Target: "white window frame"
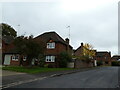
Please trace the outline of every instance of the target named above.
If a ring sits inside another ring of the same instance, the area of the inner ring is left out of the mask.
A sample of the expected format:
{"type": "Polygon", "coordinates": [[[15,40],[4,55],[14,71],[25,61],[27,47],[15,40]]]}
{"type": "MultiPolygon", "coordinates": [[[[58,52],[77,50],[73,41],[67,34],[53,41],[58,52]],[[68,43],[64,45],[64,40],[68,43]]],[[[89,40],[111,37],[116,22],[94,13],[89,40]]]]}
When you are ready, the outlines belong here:
{"type": "Polygon", "coordinates": [[[51,42],[47,43],[47,49],[54,49],[55,47],[55,42],[51,42]]]}
{"type": "Polygon", "coordinates": [[[26,61],[27,57],[25,56],[23,56],[23,61],[26,61]]]}
{"type": "Polygon", "coordinates": [[[19,55],[12,55],[12,60],[14,61],[18,61],[19,57],[19,55]]]}
{"type": "Polygon", "coordinates": [[[55,56],[46,56],[46,62],[55,62],[55,56]]]}

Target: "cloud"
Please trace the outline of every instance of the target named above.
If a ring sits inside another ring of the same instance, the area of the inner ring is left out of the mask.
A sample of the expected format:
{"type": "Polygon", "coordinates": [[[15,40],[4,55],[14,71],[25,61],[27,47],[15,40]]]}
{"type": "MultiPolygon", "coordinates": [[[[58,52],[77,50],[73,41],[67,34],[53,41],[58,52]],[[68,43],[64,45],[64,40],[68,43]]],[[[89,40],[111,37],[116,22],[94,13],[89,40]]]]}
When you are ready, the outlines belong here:
{"type": "Polygon", "coordinates": [[[67,12],[61,7],[61,3],[55,2],[42,2],[38,3],[4,3],[3,6],[3,22],[5,22],[9,24],[15,28],[17,30],[18,30],[19,35],[22,34],[24,34],[26,31],[26,35],[28,35],[32,34],[35,36],[36,36],[43,33],[47,31],[55,31],[61,36],[65,39],[67,36],[68,38],[68,28],[65,28],[69,25],[71,26],[70,31],[71,29],[71,45],[75,48],[79,47],[81,42],[89,43],[93,45],[98,50],[109,50],[113,52],[112,54],[116,54],[117,53],[118,31],[117,26],[118,28],[117,19],[118,21],[117,12],[117,3],[115,2],[106,3],[106,4],[100,6],[89,10],[85,12],[81,11],[80,12],[78,7],[77,11],[78,9],[78,12],[67,12]],[[20,23],[20,27],[16,26],[20,23]]]}

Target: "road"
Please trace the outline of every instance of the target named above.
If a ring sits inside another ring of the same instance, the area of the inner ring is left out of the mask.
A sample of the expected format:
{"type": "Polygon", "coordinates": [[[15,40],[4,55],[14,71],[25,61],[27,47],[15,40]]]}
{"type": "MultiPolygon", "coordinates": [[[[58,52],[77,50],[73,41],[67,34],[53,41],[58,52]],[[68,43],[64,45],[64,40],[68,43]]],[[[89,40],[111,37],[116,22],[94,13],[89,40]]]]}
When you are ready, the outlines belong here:
{"type": "Polygon", "coordinates": [[[116,88],[118,84],[118,80],[120,80],[118,76],[120,76],[120,70],[118,74],[118,67],[100,67],[102,68],[86,71],[80,72],[64,75],[55,77],[47,78],[40,80],[35,81],[28,83],[17,85],[10,88],[116,88]]]}

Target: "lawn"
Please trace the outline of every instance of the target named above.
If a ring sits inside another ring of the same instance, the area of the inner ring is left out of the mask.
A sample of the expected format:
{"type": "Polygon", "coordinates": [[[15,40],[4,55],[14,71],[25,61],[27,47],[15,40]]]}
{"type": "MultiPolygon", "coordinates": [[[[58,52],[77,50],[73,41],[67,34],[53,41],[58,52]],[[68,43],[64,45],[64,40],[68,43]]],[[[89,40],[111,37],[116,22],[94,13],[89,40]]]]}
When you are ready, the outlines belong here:
{"type": "Polygon", "coordinates": [[[35,67],[27,68],[27,67],[13,66],[5,66],[7,67],[2,67],[2,70],[7,70],[11,71],[22,72],[32,74],[38,73],[47,72],[60,71],[69,70],[73,70],[73,68],[49,68],[35,67]]]}

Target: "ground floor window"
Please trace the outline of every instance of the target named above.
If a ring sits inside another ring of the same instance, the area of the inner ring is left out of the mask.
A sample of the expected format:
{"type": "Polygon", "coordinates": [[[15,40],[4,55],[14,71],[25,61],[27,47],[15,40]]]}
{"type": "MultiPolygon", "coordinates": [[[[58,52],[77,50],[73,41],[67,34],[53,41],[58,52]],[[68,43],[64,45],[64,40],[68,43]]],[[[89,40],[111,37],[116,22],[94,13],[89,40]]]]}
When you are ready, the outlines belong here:
{"type": "Polygon", "coordinates": [[[55,62],[55,56],[46,56],[46,62],[55,62]]]}
{"type": "Polygon", "coordinates": [[[23,56],[23,61],[26,61],[27,57],[25,56],[23,56]]]}
{"type": "Polygon", "coordinates": [[[18,55],[12,55],[12,60],[17,61],[18,61],[19,57],[18,55]]]}

